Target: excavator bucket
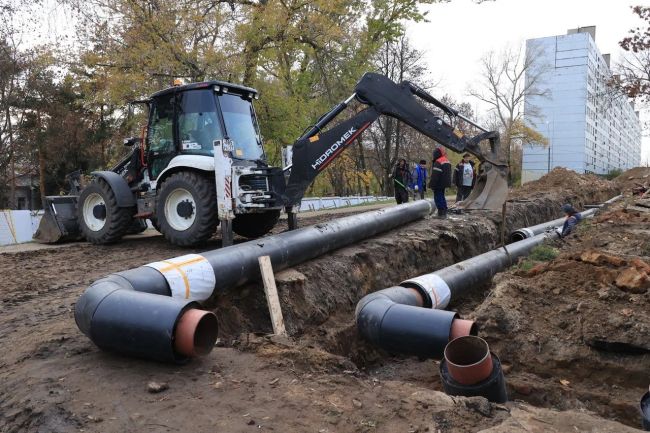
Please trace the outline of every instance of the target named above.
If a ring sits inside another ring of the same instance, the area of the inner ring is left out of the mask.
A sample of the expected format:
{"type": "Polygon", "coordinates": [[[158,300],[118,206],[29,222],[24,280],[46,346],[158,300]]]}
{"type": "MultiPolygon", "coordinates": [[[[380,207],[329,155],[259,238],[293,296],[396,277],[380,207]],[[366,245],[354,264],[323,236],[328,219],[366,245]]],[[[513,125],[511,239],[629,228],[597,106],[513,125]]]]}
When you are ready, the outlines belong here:
{"type": "Polygon", "coordinates": [[[77,196],[46,196],[44,203],[44,212],[37,230],[33,237],[34,240],[43,243],[55,243],[82,239],[77,220],[76,211],[77,196]]]}
{"type": "Polygon", "coordinates": [[[507,166],[500,166],[494,165],[488,162],[484,162],[481,167],[474,187],[468,198],[458,204],[456,207],[460,209],[481,209],[497,211],[501,211],[503,205],[507,198],[508,192],[508,184],[507,182],[508,170],[507,166]]]}

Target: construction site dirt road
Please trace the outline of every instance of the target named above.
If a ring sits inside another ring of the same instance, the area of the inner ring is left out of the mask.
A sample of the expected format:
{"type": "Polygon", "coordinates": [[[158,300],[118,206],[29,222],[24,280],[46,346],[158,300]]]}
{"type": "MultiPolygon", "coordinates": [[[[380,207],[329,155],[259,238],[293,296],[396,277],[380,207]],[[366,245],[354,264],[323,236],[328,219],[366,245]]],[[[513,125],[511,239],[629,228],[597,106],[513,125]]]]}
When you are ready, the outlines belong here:
{"type": "MultiPolygon", "coordinates": [[[[650,214],[628,193],[636,184],[616,183],[557,169],[545,177],[511,192],[504,225],[500,213],[472,212],[445,219],[426,218],[275,274],[289,338],[274,336],[261,283],[251,283],[210,300],[220,321],[218,346],[209,355],[180,366],[135,359],[101,351],[75,327],[73,314],[75,303],[86,287],[105,275],[166,258],[219,247],[219,239],[197,250],[174,247],[158,236],[127,239],[118,245],[98,246],[83,244],[68,247],[0,254],[0,344],[0,432],[155,432],[188,431],[205,432],[294,431],[327,432],[634,431],[641,423],[637,405],[649,382],[650,348],[650,293],[647,284],[650,256],[650,214]],[[511,403],[494,404],[481,397],[450,397],[443,393],[436,361],[393,355],[374,348],[358,337],[354,320],[354,307],[364,295],[500,246],[502,234],[561,216],[560,206],[568,201],[578,208],[610,199],[622,189],[626,197],[579,227],[568,239],[545,246],[553,253],[545,257],[532,256],[450,304],[450,308],[478,321],[481,335],[503,362],[511,403]]],[[[339,215],[322,215],[302,220],[303,225],[317,223],[339,215]]]]}

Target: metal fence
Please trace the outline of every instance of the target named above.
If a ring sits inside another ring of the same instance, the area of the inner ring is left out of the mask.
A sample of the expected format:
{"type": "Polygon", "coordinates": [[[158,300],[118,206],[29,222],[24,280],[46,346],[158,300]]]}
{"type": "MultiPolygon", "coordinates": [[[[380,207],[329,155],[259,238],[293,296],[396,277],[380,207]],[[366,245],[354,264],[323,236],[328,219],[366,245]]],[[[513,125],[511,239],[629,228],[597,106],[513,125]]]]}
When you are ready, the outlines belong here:
{"type": "Polygon", "coordinates": [[[334,209],[338,208],[372,203],[387,200],[391,198],[386,196],[349,196],[347,197],[307,197],[302,199],[300,210],[301,212],[322,210],[327,209],[334,209]]]}

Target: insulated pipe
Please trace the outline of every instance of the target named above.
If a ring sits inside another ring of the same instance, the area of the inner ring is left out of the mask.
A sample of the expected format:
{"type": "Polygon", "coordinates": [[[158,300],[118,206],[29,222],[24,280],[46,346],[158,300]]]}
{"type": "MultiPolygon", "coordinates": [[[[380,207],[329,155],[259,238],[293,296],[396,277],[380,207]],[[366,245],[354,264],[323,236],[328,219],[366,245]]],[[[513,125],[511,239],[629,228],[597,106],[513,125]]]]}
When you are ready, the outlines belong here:
{"type": "Polygon", "coordinates": [[[502,403],[507,402],[507,394],[503,372],[498,357],[490,352],[489,347],[486,341],[476,336],[463,336],[452,341],[444,348],[444,358],[440,365],[440,372],[442,384],[446,393],[455,396],[482,396],[493,402],[502,403]]]}
{"type": "Polygon", "coordinates": [[[522,240],[457,263],[432,273],[416,277],[400,283],[401,286],[415,289],[426,296],[425,303],[433,308],[442,309],[446,308],[452,298],[461,294],[465,291],[489,281],[494,275],[516,263],[519,258],[528,255],[533,248],[546,240],[557,237],[556,232],[545,232],[530,238],[522,240]]]}
{"type": "Polygon", "coordinates": [[[453,336],[463,335],[476,335],[477,328],[474,322],[460,319],[457,313],[447,311],[424,308],[426,295],[417,290],[403,287],[391,287],[367,295],[358,302],[355,313],[357,328],[360,335],[371,343],[389,352],[413,355],[423,358],[440,358],[446,345],[453,336]]]}
{"type": "Polygon", "coordinates": [[[640,406],[642,425],[644,431],[650,431],[650,390],[644,394],[640,402],[640,406]]]}
{"type": "MultiPolygon", "coordinates": [[[[510,242],[516,242],[524,239],[529,238],[559,226],[562,226],[566,218],[565,216],[557,219],[532,226],[518,229],[511,233],[510,238],[510,242]]],[[[580,213],[583,219],[592,216],[602,207],[612,203],[622,198],[622,195],[618,195],[608,200],[598,207],[587,210],[580,213]]]]}
{"type": "Polygon", "coordinates": [[[422,200],[415,202],[342,218],[325,223],[207,252],[202,255],[192,254],[158,262],[110,275],[93,283],[78,300],[75,307],[75,320],[79,329],[101,348],[125,354],[162,361],[182,363],[192,357],[210,353],[217,337],[217,319],[213,313],[200,310],[197,302],[259,277],[258,256],[269,255],[276,271],[289,267],[342,247],[429,215],[434,207],[431,200],[422,200]]]}

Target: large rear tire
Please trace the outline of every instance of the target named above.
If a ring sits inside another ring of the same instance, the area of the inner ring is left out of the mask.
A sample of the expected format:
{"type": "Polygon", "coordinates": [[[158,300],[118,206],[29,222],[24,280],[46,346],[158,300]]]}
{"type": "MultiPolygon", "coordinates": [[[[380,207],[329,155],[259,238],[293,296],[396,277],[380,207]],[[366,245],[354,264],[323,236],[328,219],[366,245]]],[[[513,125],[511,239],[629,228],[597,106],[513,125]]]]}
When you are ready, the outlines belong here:
{"type": "Polygon", "coordinates": [[[233,231],[239,235],[248,238],[258,238],[270,232],[277,223],[280,216],[280,211],[277,210],[260,213],[240,214],[235,217],[233,221],[233,231]]]}
{"type": "Polygon", "coordinates": [[[206,241],[215,233],[218,222],[218,213],[214,178],[201,175],[195,172],[179,172],[172,175],[164,181],[157,200],[156,211],[156,218],[160,227],[160,231],[170,243],[180,246],[196,246],[206,241]]]}
{"type": "Polygon", "coordinates": [[[77,212],[79,227],[86,240],[94,244],[107,244],[119,241],[131,226],[134,209],[130,207],[119,207],[114,192],[103,179],[95,179],[91,184],[84,188],[78,199],[77,212]]]}

